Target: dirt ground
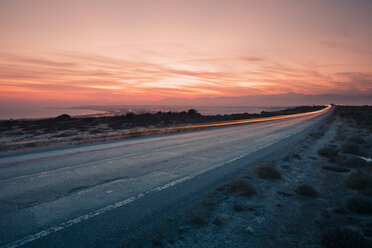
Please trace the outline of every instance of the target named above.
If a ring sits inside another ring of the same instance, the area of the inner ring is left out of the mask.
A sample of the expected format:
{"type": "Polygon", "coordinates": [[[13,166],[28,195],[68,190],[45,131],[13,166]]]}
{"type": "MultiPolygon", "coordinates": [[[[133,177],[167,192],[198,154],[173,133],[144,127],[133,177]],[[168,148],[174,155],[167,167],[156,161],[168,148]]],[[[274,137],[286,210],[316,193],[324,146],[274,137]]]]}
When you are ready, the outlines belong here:
{"type": "Polygon", "coordinates": [[[338,117],[324,125],[299,143],[293,145],[293,149],[278,160],[274,161],[269,160],[265,163],[249,169],[239,178],[235,178],[215,189],[191,210],[189,221],[184,222],[154,238],[150,246],[159,247],[324,247],[328,248],[339,247],[372,247],[372,161],[372,133],[366,129],[357,128],[352,120],[343,120],[338,117]]]}

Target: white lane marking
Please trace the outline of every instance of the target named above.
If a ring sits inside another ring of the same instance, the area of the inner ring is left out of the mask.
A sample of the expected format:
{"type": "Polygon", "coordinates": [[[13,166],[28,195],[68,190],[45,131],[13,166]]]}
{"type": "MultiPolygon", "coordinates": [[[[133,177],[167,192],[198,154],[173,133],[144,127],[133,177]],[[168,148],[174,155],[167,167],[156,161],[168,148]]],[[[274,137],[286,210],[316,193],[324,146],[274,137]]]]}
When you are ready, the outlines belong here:
{"type": "MultiPolygon", "coordinates": [[[[146,195],[154,192],[161,191],[170,187],[172,187],[178,184],[191,179],[197,176],[205,173],[209,171],[227,164],[231,163],[259,150],[269,146],[283,139],[283,137],[255,149],[249,153],[238,156],[227,161],[205,169],[193,174],[181,178],[173,181],[164,185],[160,186],[148,191],[136,195],[119,202],[91,212],[68,221],[41,231],[35,234],[30,235],[22,239],[18,240],[6,245],[0,248],[17,248],[38,239],[67,228],[107,212],[123,206],[142,198],[146,195]]],[[[301,131],[297,131],[286,136],[284,138],[291,136],[300,132],[301,131]]]]}

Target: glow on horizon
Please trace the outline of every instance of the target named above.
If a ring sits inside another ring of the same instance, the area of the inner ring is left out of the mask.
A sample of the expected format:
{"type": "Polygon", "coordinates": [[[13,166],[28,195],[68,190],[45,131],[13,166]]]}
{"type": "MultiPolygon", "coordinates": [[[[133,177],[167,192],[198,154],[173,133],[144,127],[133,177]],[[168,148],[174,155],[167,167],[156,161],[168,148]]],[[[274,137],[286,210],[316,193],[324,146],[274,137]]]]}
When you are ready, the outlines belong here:
{"type": "Polygon", "coordinates": [[[69,105],[80,104],[113,104],[144,103],[170,98],[184,98],[211,97],[298,93],[309,94],[372,94],[372,34],[370,30],[372,6],[372,1],[321,0],[309,1],[285,0],[254,1],[242,0],[223,1],[213,0],[161,0],[157,1],[81,0],[1,0],[0,6],[0,101],[9,103],[50,102],[63,102],[69,105]]]}

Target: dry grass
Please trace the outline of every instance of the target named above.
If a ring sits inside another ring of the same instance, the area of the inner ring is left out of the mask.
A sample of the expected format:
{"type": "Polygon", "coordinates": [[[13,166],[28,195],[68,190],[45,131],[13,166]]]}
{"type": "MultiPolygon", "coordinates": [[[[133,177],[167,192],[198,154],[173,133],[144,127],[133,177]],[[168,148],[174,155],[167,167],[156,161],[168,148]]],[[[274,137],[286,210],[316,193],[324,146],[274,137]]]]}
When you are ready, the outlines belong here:
{"type": "Polygon", "coordinates": [[[342,167],[336,166],[332,166],[326,165],[321,167],[323,168],[321,169],[340,173],[345,173],[350,172],[350,170],[342,167]]]}
{"type": "Polygon", "coordinates": [[[323,235],[322,239],[322,243],[323,247],[328,248],[365,248],[370,247],[371,243],[368,241],[359,233],[349,229],[332,229],[334,230],[329,230],[323,235]]]}
{"type": "Polygon", "coordinates": [[[349,142],[347,142],[342,145],[341,150],[343,153],[352,154],[358,154],[359,152],[359,146],[357,144],[349,142]]]}
{"type": "Polygon", "coordinates": [[[347,141],[353,143],[360,144],[364,144],[365,142],[366,141],[362,138],[358,136],[354,136],[350,137],[347,141]]]}
{"type": "Polygon", "coordinates": [[[278,194],[283,196],[288,197],[292,196],[292,194],[282,191],[277,191],[278,194]]]}
{"type": "Polygon", "coordinates": [[[295,192],[299,195],[309,197],[315,197],[319,196],[319,193],[312,187],[308,185],[302,185],[298,186],[295,190],[295,192]]]}
{"type": "Polygon", "coordinates": [[[223,224],[222,220],[220,218],[216,217],[213,221],[213,224],[217,226],[222,226],[223,224]]]}
{"type": "Polygon", "coordinates": [[[315,131],[314,131],[308,135],[314,138],[320,138],[324,136],[324,130],[320,129],[319,129],[315,131]]]}
{"type": "Polygon", "coordinates": [[[206,224],[206,223],[205,219],[200,216],[193,216],[191,219],[191,223],[195,225],[202,226],[206,224]]]}
{"type": "Polygon", "coordinates": [[[347,187],[357,190],[365,190],[372,189],[372,175],[366,175],[359,173],[355,173],[351,175],[350,176],[346,183],[347,187]]]}
{"type": "Polygon", "coordinates": [[[321,156],[328,158],[332,158],[337,156],[338,154],[338,149],[336,147],[332,146],[326,146],[318,150],[318,154],[321,156]]]}
{"type": "Polygon", "coordinates": [[[249,183],[246,180],[242,179],[233,179],[228,183],[220,187],[216,188],[216,190],[224,190],[226,189],[228,193],[240,195],[238,196],[250,196],[256,194],[257,194],[257,192],[255,188],[249,183]]]}
{"type": "Polygon", "coordinates": [[[268,164],[263,164],[265,165],[261,165],[254,168],[254,173],[257,174],[258,177],[265,179],[277,180],[281,178],[281,175],[279,171],[272,166],[268,164]]]}
{"type": "Polygon", "coordinates": [[[372,200],[367,197],[357,196],[359,197],[353,197],[348,199],[346,203],[346,207],[352,212],[360,214],[372,214],[372,200]]]}
{"type": "Polygon", "coordinates": [[[340,162],[340,165],[345,167],[352,168],[362,168],[367,166],[369,164],[366,161],[358,157],[354,157],[340,162]]]}

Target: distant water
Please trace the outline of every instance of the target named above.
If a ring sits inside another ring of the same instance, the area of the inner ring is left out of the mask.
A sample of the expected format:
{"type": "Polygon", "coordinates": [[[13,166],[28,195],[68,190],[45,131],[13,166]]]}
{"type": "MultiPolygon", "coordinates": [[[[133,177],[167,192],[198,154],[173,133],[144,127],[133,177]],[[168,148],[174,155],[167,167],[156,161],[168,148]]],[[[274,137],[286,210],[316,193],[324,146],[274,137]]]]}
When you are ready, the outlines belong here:
{"type": "Polygon", "coordinates": [[[6,109],[0,108],[0,120],[17,119],[32,119],[49,118],[56,117],[62,114],[67,114],[71,116],[77,116],[94,115],[104,113],[103,111],[87,109],[57,108],[49,108],[35,107],[30,108],[16,108],[6,109]]]}

